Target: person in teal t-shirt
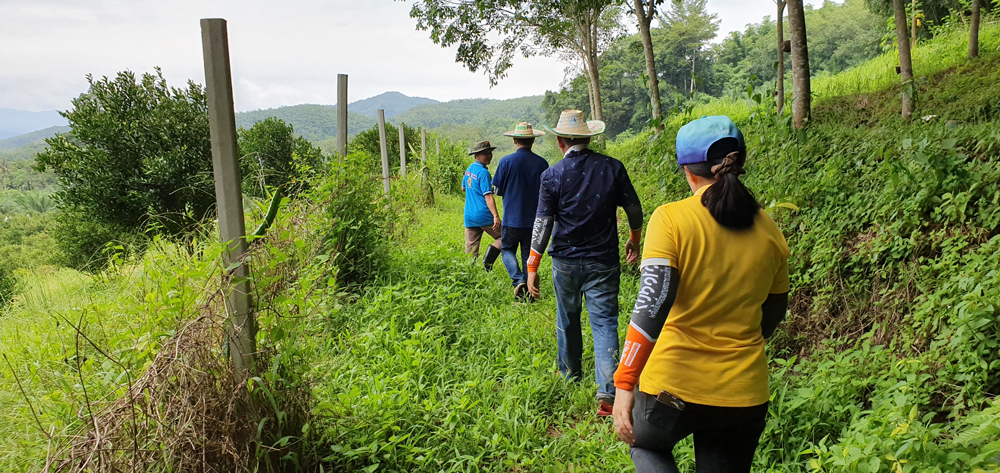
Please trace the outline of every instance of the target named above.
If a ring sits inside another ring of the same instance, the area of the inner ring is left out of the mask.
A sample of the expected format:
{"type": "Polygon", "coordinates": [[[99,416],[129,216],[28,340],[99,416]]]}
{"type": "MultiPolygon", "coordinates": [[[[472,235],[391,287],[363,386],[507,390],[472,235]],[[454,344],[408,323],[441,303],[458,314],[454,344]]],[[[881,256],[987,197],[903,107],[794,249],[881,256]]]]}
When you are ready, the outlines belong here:
{"type": "Polygon", "coordinates": [[[488,141],[478,142],[468,153],[474,156],[475,160],[467,169],[463,178],[462,187],[466,194],[464,214],[466,253],[472,253],[474,258],[478,258],[480,242],[484,232],[491,236],[494,240],[493,244],[488,248],[483,261],[485,269],[489,271],[500,253],[501,235],[501,221],[494,198],[491,177],[488,167],[492,160],[492,151],[497,148],[491,146],[488,141]]]}

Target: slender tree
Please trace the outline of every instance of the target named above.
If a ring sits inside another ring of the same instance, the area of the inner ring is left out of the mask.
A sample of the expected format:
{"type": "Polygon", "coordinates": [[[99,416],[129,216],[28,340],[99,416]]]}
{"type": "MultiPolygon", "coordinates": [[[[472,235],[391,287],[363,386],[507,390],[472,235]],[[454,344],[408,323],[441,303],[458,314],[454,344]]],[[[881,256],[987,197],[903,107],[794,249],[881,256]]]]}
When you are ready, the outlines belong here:
{"type": "Polygon", "coordinates": [[[906,90],[908,87],[912,89],[913,74],[910,50],[910,46],[907,36],[907,21],[904,0],[893,0],[894,15],[899,56],[901,81],[904,89],[901,95],[902,99],[902,115],[903,119],[908,121],[912,118],[913,108],[911,93],[906,90]]]}
{"type": "Polygon", "coordinates": [[[978,57],[979,53],[979,36],[980,14],[980,0],[972,0],[971,7],[971,14],[969,43],[968,56],[970,59],[978,57]]]}
{"type": "Polygon", "coordinates": [[[801,128],[808,121],[811,111],[811,104],[810,75],[803,0],[787,0],[793,74],[793,124],[795,128],[801,128]]]}
{"type": "MultiPolygon", "coordinates": [[[[632,0],[630,11],[636,16],[642,41],[647,74],[653,120],[661,118],[662,111],[659,90],[659,83],[650,28],[658,6],[664,0],[632,0]]],[[[656,130],[663,131],[662,123],[657,123],[656,130]]]]}
{"type": "Polygon", "coordinates": [[[777,105],[777,115],[781,116],[784,106],[784,36],[784,12],[786,4],[786,0],[776,0],[777,10],[777,59],[776,85],[777,105]]]}

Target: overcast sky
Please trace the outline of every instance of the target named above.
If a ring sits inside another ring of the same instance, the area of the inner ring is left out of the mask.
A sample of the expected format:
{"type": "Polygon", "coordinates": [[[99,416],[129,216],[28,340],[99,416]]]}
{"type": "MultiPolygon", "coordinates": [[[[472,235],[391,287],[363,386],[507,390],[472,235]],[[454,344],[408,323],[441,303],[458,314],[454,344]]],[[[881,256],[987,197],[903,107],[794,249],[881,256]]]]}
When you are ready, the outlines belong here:
{"type": "MultiPolygon", "coordinates": [[[[333,104],[336,100],[336,74],[349,73],[351,102],[392,90],[443,101],[461,98],[509,98],[540,94],[558,88],[563,78],[565,65],[552,58],[519,59],[501,84],[491,89],[484,74],[469,72],[454,61],[454,49],[444,49],[434,44],[425,32],[415,31],[415,21],[408,16],[412,1],[371,0],[0,0],[0,107],[36,111],[69,108],[71,98],[86,90],[85,75],[105,76],[127,68],[140,74],[160,65],[170,85],[180,86],[189,79],[204,83],[199,18],[226,18],[228,22],[236,110],[240,111],[307,103],[333,104]]],[[[707,8],[721,18],[720,37],[775,12],[774,0],[709,0],[707,8]]]]}

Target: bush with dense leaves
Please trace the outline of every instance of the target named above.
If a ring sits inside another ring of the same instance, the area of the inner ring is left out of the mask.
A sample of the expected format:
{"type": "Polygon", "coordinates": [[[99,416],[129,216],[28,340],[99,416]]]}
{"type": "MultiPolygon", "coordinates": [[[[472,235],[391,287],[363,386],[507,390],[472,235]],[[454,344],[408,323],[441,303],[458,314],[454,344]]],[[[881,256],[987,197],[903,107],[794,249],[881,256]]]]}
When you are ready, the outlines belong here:
{"type": "MultiPolygon", "coordinates": [[[[348,149],[349,153],[362,153],[366,156],[361,162],[367,172],[382,175],[380,139],[378,125],[371,128],[357,134],[350,143],[348,149]]],[[[400,170],[399,159],[399,145],[398,128],[386,122],[385,126],[390,175],[398,175],[400,170]]],[[[404,144],[407,148],[407,161],[408,167],[412,161],[409,151],[410,149],[419,150],[421,142],[419,130],[404,124],[400,125],[404,128],[404,144]]]]}
{"type": "Polygon", "coordinates": [[[265,196],[265,187],[289,189],[294,184],[301,184],[305,176],[312,170],[319,168],[324,163],[321,151],[304,138],[295,135],[292,126],[275,117],[269,117],[252,125],[249,129],[239,128],[238,133],[240,156],[240,165],[242,173],[244,193],[255,196],[265,196]]]}
{"type": "Polygon", "coordinates": [[[388,242],[393,214],[382,194],[381,178],[367,171],[367,154],[355,153],[345,157],[342,167],[334,167],[330,177],[322,180],[311,190],[307,200],[325,203],[324,233],[322,237],[324,251],[327,256],[334,259],[337,283],[342,286],[357,286],[370,281],[384,268],[388,259],[388,242]]]}
{"type": "Polygon", "coordinates": [[[55,172],[61,188],[56,194],[63,209],[73,209],[72,215],[108,225],[144,231],[153,223],[158,230],[169,235],[179,235],[190,230],[210,212],[215,202],[205,89],[190,81],[186,89],[169,87],[158,69],[155,74],[146,74],[138,81],[131,71],[120,72],[114,80],[105,77],[97,81],[88,75],[90,90],[72,101],[73,109],[60,113],[70,122],[71,132],[46,139],[47,149],[37,156],[37,168],[55,172]]]}

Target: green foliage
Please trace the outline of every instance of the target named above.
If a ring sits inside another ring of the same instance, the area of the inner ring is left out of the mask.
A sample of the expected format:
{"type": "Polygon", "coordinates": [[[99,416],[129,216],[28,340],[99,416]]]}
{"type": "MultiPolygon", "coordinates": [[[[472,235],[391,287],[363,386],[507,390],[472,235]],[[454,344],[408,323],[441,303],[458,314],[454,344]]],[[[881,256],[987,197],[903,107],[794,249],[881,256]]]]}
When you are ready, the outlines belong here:
{"type": "Polygon", "coordinates": [[[55,222],[47,229],[58,246],[62,257],[57,260],[61,265],[81,271],[99,272],[125,257],[141,254],[148,243],[148,237],[133,227],[93,220],[89,214],[76,212],[72,210],[62,210],[55,215],[55,222]]]}
{"type": "Polygon", "coordinates": [[[468,153],[464,142],[453,142],[449,140],[440,142],[440,154],[433,152],[428,154],[428,167],[430,171],[431,182],[435,191],[453,195],[462,195],[461,184],[465,171],[472,162],[472,157],[468,153]]]}
{"type": "MultiPolygon", "coordinates": [[[[22,268],[32,268],[40,266],[56,264],[62,262],[62,255],[56,242],[49,233],[55,222],[55,213],[35,213],[24,212],[6,213],[0,210],[0,261],[4,261],[9,269],[22,268]]],[[[4,204],[0,200],[0,208],[4,204]]]]}
{"type": "MultiPolygon", "coordinates": [[[[58,177],[60,189],[56,194],[64,211],[64,224],[68,226],[87,225],[107,230],[141,232],[151,230],[173,236],[183,235],[209,214],[215,203],[212,175],[206,99],[203,88],[191,82],[186,89],[169,88],[159,69],[155,74],[144,74],[139,82],[132,72],[120,72],[113,81],[106,77],[97,81],[88,75],[89,91],[73,100],[73,109],[62,113],[71,123],[71,132],[46,139],[48,148],[37,156],[38,170],[51,170],[58,177]]],[[[61,241],[69,254],[77,244],[69,241],[61,241]]],[[[72,257],[77,260],[88,260],[91,255],[81,254],[72,257]]]]}
{"type": "Polygon", "coordinates": [[[341,287],[357,286],[372,280],[386,266],[389,249],[388,240],[393,213],[382,196],[381,176],[370,172],[369,154],[364,153],[353,153],[345,158],[343,167],[333,172],[334,177],[326,180],[309,195],[308,200],[323,203],[324,219],[322,237],[324,252],[331,260],[335,268],[334,281],[341,287]]]}
{"type": "MultiPolygon", "coordinates": [[[[355,158],[362,165],[365,172],[382,176],[380,137],[377,123],[373,128],[358,133],[348,145],[349,154],[360,154],[355,158]]],[[[399,158],[400,152],[399,129],[387,122],[385,126],[387,151],[390,175],[398,175],[400,170],[399,158]]],[[[419,150],[421,142],[420,130],[402,123],[404,134],[404,144],[407,150],[406,157],[408,168],[415,158],[409,150],[419,150]]]]}
{"type": "Polygon", "coordinates": [[[43,191],[50,192],[55,190],[56,176],[50,172],[40,172],[34,169],[34,156],[37,151],[42,151],[40,146],[22,160],[6,161],[0,155],[0,190],[7,189],[26,191],[43,191]]]}
{"type": "Polygon", "coordinates": [[[580,59],[591,54],[595,60],[599,53],[596,49],[609,32],[619,26],[616,21],[605,21],[607,12],[613,13],[617,6],[615,0],[509,0],[461,1],[424,0],[414,3],[409,16],[417,20],[417,30],[430,31],[431,40],[444,47],[458,45],[455,61],[463,63],[472,73],[483,69],[492,85],[496,85],[506,74],[516,54],[527,57],[539,54],[553,54],[557,51],[565,51],[580,59]],[[581,37],[582,30],[597,37],[581,37]]]}
{"type": "Polygon", "coordinates": [[[256,123],[248,129],[239,128],[238,133],[240,156],[240,165],[243,178],[243,190],[245,194],[260,197],[265,195],[267,187],[290,190],[296,183],[301,184],[305,176],[314,169],[320,168],[323,164],[323,156],[319,149],[300,136],[295,136],[292,126],[279,119],[270,117],[256,123]]]}
{"type": "Polygon", "coordinates": [[[19,287],[19,281],[13,272],[13,268],[8,259],[0,259],[0,314],[2,314],[4,309],[9,305],[18,291],[19,287]]]}

